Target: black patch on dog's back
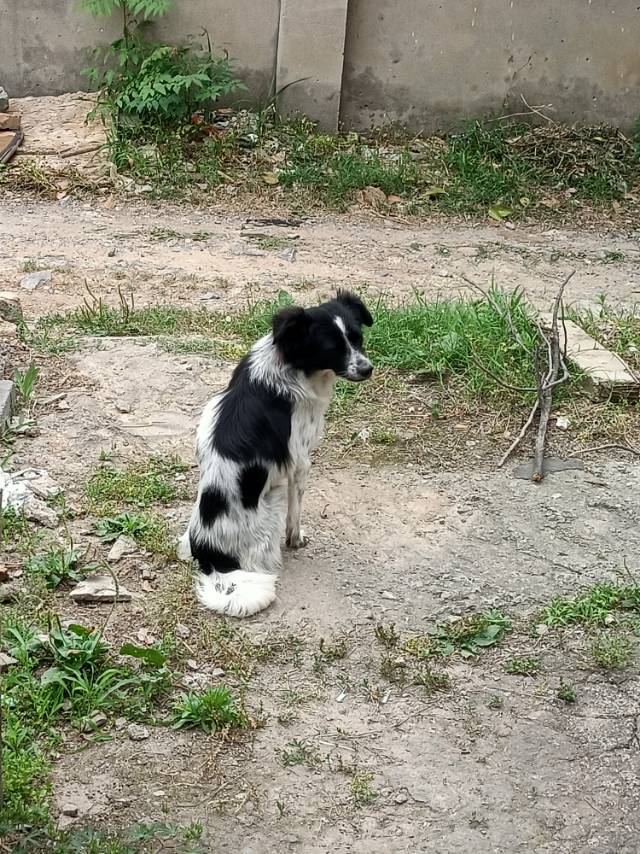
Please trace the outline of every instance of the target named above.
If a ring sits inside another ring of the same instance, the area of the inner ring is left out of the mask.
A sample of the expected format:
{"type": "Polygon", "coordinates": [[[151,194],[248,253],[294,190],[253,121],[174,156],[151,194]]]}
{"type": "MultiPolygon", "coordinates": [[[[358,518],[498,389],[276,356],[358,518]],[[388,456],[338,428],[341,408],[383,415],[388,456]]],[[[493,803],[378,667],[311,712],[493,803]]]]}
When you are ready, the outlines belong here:
{"type": "Polygon", "coordinates": [[[202,573],[208,575],[215,571],[222,573],[229,572],[241,568],[238,559],[234,556],[212,547],[202,540],[197,539],[194,535],[190,534],[190,544],[192,556],[197,562],[202,573]]]}
{"type": "Polygon", "coordinates": [[[219,516],[228,512],[229,508],[228,501],[222,492],[214,486],[209,486],[203,490],[200,498],[199,509],[200,519],[204,525],[211,526],[219,516]]]}
{"type": "Polygon", "coordinates": [[[220,406],[212,438],[212,447],[223,457],[241,463],[257,459],[283,467],[289,460],[289,440],[291,432],[292,399],[262,384],[252,381],[249,375],[248,360],[246,356],[236,368],[220,406]]]}
{"type": "Polygon", "coordinates": [[[268,477],[268,470],[262,465],[255,463],[244,468],[240,474],[239,481],[242,505],[246,509],[256,509],[261,495],[268,477]]]}

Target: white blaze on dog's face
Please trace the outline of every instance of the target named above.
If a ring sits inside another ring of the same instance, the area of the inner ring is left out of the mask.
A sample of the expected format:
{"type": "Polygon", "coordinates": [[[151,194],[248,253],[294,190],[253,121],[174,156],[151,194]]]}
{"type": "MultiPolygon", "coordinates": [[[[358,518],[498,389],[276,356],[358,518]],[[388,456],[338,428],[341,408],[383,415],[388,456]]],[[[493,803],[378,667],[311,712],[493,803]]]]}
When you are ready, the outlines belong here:
{"type": "Polygon", "coordinates": [[[374,321],[360,297],[340,290],[336,298],[317,307],[306,309],[292,307],[281,310],[273,321],[273,339],[286,363],[310,376],[319,372],[330,371],[337,376],[350,381],[359,382],[369,378],[373,370],[372,364],[363,351],[363,326],[371,326],[374,321]]]}
{"type": "Polygon", "coordinates": [[[364,354],[361,349],[362,343],[362,334],[358,331],[352,330],[348,333],[344,318],[338,315],[334,317],[334,322],[344,337],[346,345],[347,356],[344,371],[338,374],[348,380],[356,382],[365,380],[371,376],[373,369],[372,363],[364,354]]]}

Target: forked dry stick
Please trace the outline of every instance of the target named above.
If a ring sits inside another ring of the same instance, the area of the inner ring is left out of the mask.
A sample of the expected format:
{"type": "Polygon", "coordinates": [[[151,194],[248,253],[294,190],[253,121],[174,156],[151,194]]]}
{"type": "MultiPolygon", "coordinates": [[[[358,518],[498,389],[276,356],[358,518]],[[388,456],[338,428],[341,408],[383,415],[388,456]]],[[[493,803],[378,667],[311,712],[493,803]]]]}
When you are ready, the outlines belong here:
{"type": "Polygon", "coordinates": [[[546,446],[547,429],[553,401],[553,390],[555,386],[567,379],[569,375],[560,348],[560,338],[558,320],[564,289],[575,273],[574,269],[564,280],[554,301],[550,336],[547,340],[549,345],[548,351],[549,367],[545,380],[541,380],[539,390],[539,407],[540,414],[538,432],[536,437],[532,478],[533,482],[541,482],[544,477],[544,454],[546,446]],[[562,377],[558,378],[561,367],[563,371],[562,377]]]}

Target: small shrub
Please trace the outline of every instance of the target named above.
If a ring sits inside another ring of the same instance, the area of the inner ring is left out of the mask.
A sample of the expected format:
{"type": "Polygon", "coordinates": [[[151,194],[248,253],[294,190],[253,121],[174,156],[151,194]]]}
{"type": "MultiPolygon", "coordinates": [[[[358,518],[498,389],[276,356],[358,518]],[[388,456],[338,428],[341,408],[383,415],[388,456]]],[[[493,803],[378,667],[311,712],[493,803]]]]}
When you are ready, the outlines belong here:
{"type": "Polygon", "coordinates": [[[25,568],[28,573],[43,579],[47,588],[52,589],[57,588],[63,581],[72,581],[76,582],[82,579],[93,567],[89,566],[80,567],[80,553],[72,548],[50,546],[46,553],[30,557],[26,563],[25,568]]]}
{"type": "Polygon", "coordinates": [[[242,706],[237,704],[226,686],[222,685],[200,692],[192,692],[182,695],[172,712],[172,725],[174,729],[186,729],[199,728],[210,734],[217,731],[231,728],[244,729],[249,726],[248,718],[242,706]]]}
{"type": "Polygon", "coordinates": [[[532,677],[536,676],[540,668],[540,663],[539,659],[532,657],[523,658],[515,657],[506,662],[505,667],[506,672],[513,675],[519,675],[532,677]]]}
{"type": "Polygon", "coordinates": [[[573,686],[561,680],[558,688],[557,695],[558,698],[568,704],[575,703],[577,698],[576,692],[573,686]]]}
{"type": "Polygon", "coordinates": [[[596,637],[590,647],[591,655],[598,666],[605,669],[621,669],[627,667],[633,660],[634,647],[630,639],[626,635],[603,632],[596,637]]]}

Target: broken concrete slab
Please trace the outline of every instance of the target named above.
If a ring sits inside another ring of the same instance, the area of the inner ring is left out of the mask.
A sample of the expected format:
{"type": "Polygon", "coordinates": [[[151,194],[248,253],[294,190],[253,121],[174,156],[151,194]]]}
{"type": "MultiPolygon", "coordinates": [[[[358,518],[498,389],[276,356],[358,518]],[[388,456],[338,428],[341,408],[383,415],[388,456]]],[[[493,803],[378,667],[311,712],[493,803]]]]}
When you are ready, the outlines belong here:
{"type": "MultiPolygon", "coordinates": [[[[640,377],[636,376],[620,356],[610,351],[598,342],[573,321],[567,320],[560,327],[560,347],[565,348],[565,328],[566,330],[566,358],[584,373],[587,385],[594,391],[610,394],[614,393],[620,396],[632,396],[640,394],[640,377]]],[[[545,315],[540,318],[545,326],[552,321],[549,315],[545,315]]]]}
{"type": "MultiPolygon", "coordinates": [[[[544,462],[544,474],[556,473],[568,470],[584,470],[584,464],[582,460],[576,459],[563,460],[555,457],[545,457],[544,462]]],[[[534,472],[534,460],[532,459],[517,466],[513,472],[513,476],[520,479],[531,480],[534,472]]]]}
{"type": "Polygon", "coordinates": [[[23,141],[24,137],[22,131],[0,131],[0,163],[8,162],[15,153],[23,141]]]}
{"type": "Polygon", "coordinates": [[[14,382],[10,380],[0,380],[0,435],[3,434],[10,423],[15,402],[16,395],[14,382]]]}
{"type": "Polygon", "coordinates": [[[133,594],[120,584],[116,585],[115,579],[110,575],[91,575],[78,583],[74,589],[70,591],[71,598],[77,603],[110,603],[116,601],[124,602],[131,601],[133,594]]]}

